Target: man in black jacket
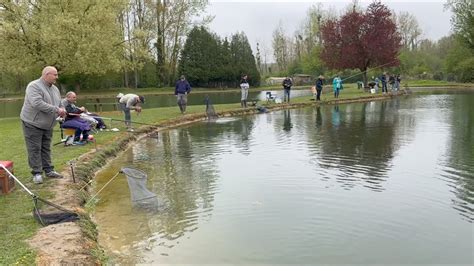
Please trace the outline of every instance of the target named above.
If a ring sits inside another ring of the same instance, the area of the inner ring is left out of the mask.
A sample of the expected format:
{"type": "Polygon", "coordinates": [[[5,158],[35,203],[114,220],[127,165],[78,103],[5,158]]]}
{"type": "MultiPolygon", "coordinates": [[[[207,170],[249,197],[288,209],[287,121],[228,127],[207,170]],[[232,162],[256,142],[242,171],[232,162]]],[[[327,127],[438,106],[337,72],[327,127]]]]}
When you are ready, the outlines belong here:
{"type": "Polygon", "coordinates": [[[290,92],[292,84],[292,80],[288,77],[287,77],[283,80],[282,85],[284,89],[284,101],[289,103],[290,101],[290,92]]]}

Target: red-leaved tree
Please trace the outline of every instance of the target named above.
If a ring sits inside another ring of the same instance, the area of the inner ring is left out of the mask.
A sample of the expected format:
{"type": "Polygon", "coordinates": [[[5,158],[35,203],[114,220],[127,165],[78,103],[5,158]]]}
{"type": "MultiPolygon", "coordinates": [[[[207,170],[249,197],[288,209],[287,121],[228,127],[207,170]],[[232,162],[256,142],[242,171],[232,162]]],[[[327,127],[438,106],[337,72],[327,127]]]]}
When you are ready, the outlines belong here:
{"type": "Polygon", "coordinates": [[[379,2],[372,2],[364,13],[353,9],[344,14],[339,20],[329,20],[324,23],[321,28],[322,38],[323,42],[322,59],[328,67],[335,69],[352,69],[357,68],[362,72],[364,84],[367,84],[367,77],[366,72],[369,67],[378,67],[382,66],[386,67],[399,65],[399,61],[397,57],[401,44],[401,38],[394,21],[391,16],[391,12],[386,6],[379,2]]]}

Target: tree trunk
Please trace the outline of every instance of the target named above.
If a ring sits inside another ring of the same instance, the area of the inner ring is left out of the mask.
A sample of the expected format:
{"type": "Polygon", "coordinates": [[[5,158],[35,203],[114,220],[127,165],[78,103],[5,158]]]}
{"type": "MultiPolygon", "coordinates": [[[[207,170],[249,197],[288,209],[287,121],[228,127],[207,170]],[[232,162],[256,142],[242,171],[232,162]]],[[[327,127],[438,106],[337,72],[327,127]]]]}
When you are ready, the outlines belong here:
{"type": "Polygon", "coordinates": [[[156,73],[159,87],[164,86],[164,76],[165,54],[165,41],[164,36],[165,34],[164,29],[165,21],[164,21],[166,6],[166,0],[158,0],[157,3],[156,10],[157,32],[157,41],[155,45],[156,47],[157,54],[156,73]]]}

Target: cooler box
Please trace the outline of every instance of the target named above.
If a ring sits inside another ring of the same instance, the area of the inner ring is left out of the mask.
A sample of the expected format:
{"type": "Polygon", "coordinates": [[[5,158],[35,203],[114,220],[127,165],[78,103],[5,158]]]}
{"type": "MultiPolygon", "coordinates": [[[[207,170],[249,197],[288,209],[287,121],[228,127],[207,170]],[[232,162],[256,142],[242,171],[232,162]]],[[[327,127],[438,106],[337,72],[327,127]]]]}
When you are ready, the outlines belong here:
{"type": "MultiPolygon", "coordinates": [[[[7,194],[12,191],[15,186],[15,182],[13,178],[1,167],[0,168],[0,194],[7,194]]],[[[4,165],[13,175],[13,162],[11,161],[0,161],[0,164],[4,165]]]]}

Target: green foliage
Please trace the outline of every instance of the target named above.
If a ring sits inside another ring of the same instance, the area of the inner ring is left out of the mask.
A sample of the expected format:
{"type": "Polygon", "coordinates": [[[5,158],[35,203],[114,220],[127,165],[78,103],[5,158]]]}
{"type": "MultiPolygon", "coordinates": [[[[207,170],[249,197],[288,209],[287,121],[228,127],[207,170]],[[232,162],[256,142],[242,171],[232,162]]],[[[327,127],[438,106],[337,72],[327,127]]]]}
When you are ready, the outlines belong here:
{"type": "Polygon", "coordinates": [[[215,71],[219,69],[219,64],[215,56],[216,51],[218,51],[218,39],[207,31],[204,27],[195,27],[190,32],[181,55],[179,66],[179,74],[184,74],[193,86],[206,86],[210,80],[213,80],[215,71]]]}
{"type": "Polygon", "coordinates": [[[123,7],[123,0],[97,1],[80,0],[72,1],[39,1],[35,3],[31,1],[21,0],[2,4],[4,8],[0,13],[0,19],[2,23],[0,38],[0,68],[9,73],[24,73],[28,70],[41,68],[46,65],[54,65],[64,74],[68,75],[79,74],[103,74],[110,70],[120,70],[122,62],[121,38],[120,29],[115,16],[123,7]]]}
{"type": "Polygon", "coordinates": [[[232,35],[231,39],[230,48],[232,60],[234,76],[236,80],[240,80],[240,77],[244,74],[248,75],[250,84],[259,86],[260,82],[260,75],[256,65],[255,57],[253,56],[251,48],[246,36],[243,32],[232,35]]]}
{"type": "Polygon", "coordinates": [[[302,72],[299,73],[305,73],[310,74],[314,76],[316,76],[322,73],[324,73],[324,70],[323,63],[320,58],[321,48],[320,46],[314,46],[308,55],[303,57],[301,62],[302,68],[302,72]]]}
{"type": "Polygon", "coordinates": [[[222,87],[227,86],[236,87],[239,80],[242,74],[248,74],[251,85],[257,85],[260,81],[260,75],[257,69],[252,51],[245,34],[241,33],[233,35],[230,45],[227,39],[221,41],[219,37],[208,32],[206,28],[202,27],[195,27],[190,31],[182,52],[178,69],[180,74],[184,74],[190,82],[192,86],[215,87],[222,87]]]}
{"type": "Polygon", "coordinates": [[[473,82],[474,78],[474,51],[469,48],[464,41],[457,40],[454,45],[453,49],[449,50],[445,63],[448,73],[452,73],[451,79],[458,81],[465,82],[473,82]]]}
{"type": "Polygon", "coordinates": [[[466,44],[469,49],[474,50],[474,2],[471,0],[448,0],[447,4],[451,9],[453,13],[453,26],[456,33],[461,40],[466,44]]]}

